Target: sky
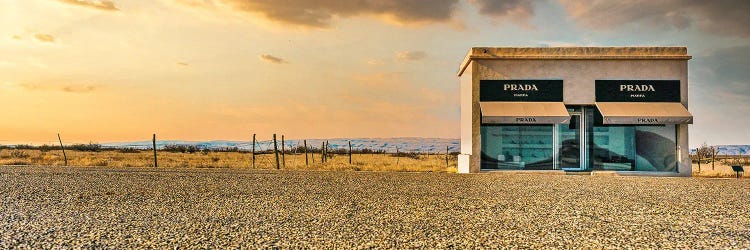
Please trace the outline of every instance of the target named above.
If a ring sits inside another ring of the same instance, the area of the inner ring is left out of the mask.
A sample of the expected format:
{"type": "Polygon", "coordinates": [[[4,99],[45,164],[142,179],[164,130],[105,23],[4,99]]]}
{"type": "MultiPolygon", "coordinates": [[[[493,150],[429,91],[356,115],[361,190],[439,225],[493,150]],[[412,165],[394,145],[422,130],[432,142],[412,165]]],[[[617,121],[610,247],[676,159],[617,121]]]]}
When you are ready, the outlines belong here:
{"type": "Polygon", "coordinates": [[[10,142],[53,143],[59,132],[66,142],[104,142],[149,140],[154,132],[161,139],[204,140],[249,140],[254,132],[261,139],[269,139],[274,132],[290,138],[420,137],[459,138],[459,105],[457,68],[471,46],[686,46],[693,59],[689,61],[689,109],[695,118],[690,128],[690,147],[700,144],[750,144],[750,14],[750,1],[738,0],[636,0],[632,1],[604,0],[434,0],[381,0],[138,0],[120,1],[88,0],[0,0],[0,107],[0,145],[10,142]]]}

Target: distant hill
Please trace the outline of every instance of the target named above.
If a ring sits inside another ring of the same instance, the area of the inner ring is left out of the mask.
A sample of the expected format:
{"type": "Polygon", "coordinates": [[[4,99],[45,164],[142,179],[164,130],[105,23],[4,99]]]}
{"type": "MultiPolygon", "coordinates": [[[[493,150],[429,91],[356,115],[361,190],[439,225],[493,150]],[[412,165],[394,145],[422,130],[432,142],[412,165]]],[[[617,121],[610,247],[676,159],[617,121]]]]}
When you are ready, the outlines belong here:
{"type": "MultiPolygon", "coordinates": [[[[715,145],[718,149],[717,155],[750,155],[750,145],[715,145]]],[[[695,153],[696,149],[692,149],[691,148],[690,153],[695,153]]]]}
{"type": "MultiPolygon", "coordinates": [[[[451,152],[458,152],[460,149],[460,139],[424,138],[405,137],[403,138],[353,138],[317,139],[307,139],[308,147],[320,148],[323,141],[328,141],[331,149],[348,148],[348,142],[351,141],[353,149],[362,149],[385,150],[389,152],[395,152],[397,148],[403,152],[424,152],[441,153],[445,152],[447,146],[451,152]]],[[[252,147],[252,141],[229,141],[225,140],[201,141],[166,140],[164,141],[157,141],[157,148],[162,148],[166,145],[192,145],[206,149],[215,149],[236,147],[243,150],[250,150],[252,147]]],[[[151,147],[152,141],[135,141],[133,142],[125,142],[101,143],[105,147],[126,147],[146,149],[151,147]]],[[[265,150],[273,148],[273,142],[269,140],[265,140],[256,142],[256,150],[265,150]]],[[[303,145],[303,141],[291,139],[284,142],[286,148],[290,148],[303,145]]],[[[278,137],[278,147],[281,148],[281,141],[278,137]]]]}

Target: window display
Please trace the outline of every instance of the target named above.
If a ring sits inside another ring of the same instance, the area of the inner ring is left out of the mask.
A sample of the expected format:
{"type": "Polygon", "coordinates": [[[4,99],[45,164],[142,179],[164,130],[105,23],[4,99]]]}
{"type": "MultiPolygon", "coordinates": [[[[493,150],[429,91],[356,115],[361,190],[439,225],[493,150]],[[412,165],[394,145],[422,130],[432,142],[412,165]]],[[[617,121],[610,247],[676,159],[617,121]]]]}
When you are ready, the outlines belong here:
{"type": "Polygon", "coordinates": [[[493,125],[487,124],[481,126],[482,142],[482,169],[553,169],[553,125],[493,125]]]}
{"type": "Polygon", "coordinates": [[[676,171],[677,165],[676,150],[676,125],[672,124],[656,125],[608,125],[602,124],[602,114],[594,108],[593,113],[593,128],[590,132],[589,148],[590,152],[590,167],[594,170],[639,171],[676,171]]]}
{"type": "Polygon", "coordinates": [[[481,164],[482,169],[532,170],[549,170],[553,169],[576,170],[645,171],[676,171],[678,165],[676,143],[676,124],[652,125],[610,125],[602,124],[602,116],[595,107],[574,107],[567,110],[572,113],[568,124],[544,125],[481,124],[482,151],[481,164]]]}

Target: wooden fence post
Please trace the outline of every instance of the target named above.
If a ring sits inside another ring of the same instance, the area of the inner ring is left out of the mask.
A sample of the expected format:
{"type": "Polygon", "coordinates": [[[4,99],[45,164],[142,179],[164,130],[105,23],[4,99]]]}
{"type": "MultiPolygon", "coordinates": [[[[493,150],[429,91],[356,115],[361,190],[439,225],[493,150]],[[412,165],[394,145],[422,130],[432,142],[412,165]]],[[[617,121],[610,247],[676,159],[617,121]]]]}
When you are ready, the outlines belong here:
{"type": "Polygon", "coordinates": [[[446,168],[449,167],[449,146],[446,146],[446,157],[445,155],[446,163],[446,168]]]}
{"type": "Polygon", "coordinates": [[[351,141],[348,142],[349,150],[349,163],[351,166],[352,162],[352,150],[351,141]]]}
{"type": "Polygon", "coordinates": [[[158,168],[157,154],[156,141],[156,136],[157,135],[153,134],[153,138],[152,140],[153,144],[154,162],[154,167],[157,168],[158,168]]]}
{"type": "Polygon", "coordinates": [[[274,151],[276,164],[277,169],[280,169],[280,165],[278,152],[277,143],[276,134],[273,134],[274,151]]]}
{"type": "Polygon", "coordinates": [[[325,163],[325,141],[322,142],[321,151],[321,163],[325,163]]]}
{"type": "Polygon", "coordinates": [[[397,146],[396,151],[396,156],[397,160],[396,165],[398,168],[399,162],[399,149],[397,146]]]}
{"type": "Polygon", "coordinates": [[[67,158],[63,144],[61,140],[60,134],[58,132],[58,137],[64,157],[65,166],[69,165],[68,164],[68,162],[67,158]]]}
{"type": "Polygon", "coordinates": [[[712,170],[715,170],[715,163],[714,163],[715,161],[716,149],[715,147],[711,147],[712,152],[711,157],[712,170]]]}
{"type": "Polygon", "coordinates": [[[285,143],[284,136],[282,133],[281,138],[282,146],[281,144],[282,151],[281,149],[282,157],[282,164],[284,168],[286,168],[285,163],[285,143]]]}
{"type": "Polygon", "coordinates": [[[257,134],[253,134],[252,147],[252,168],[255,168],[256,157],[255,153],[256,135],[257,134]]]}
{"type": "MultiPolygon", "coordinates": [[[[698,172],[701,172],[701,154],[699,153],[699,149],[701,148],[696,148],[696,152],[695,156],[698,160],[698,172]]],[[[692,160],[691,161],[692,163],[692,160]]]]}
{"type": "Polygon", "coordinates": [[[309,165],[309,161],[308,157],[307,148],[306,140],[303,140],[304,147],[305,159],[306,161],[305,162],[307,167],[309,165]]]}

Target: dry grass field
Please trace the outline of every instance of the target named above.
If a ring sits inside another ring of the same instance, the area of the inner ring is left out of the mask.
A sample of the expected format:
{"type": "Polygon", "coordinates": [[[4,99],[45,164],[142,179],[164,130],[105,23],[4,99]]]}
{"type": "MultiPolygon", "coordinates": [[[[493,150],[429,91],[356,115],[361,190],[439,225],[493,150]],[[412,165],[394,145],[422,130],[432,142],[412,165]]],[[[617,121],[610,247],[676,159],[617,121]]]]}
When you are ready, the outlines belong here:
{"type": "MultiPolygon", "coordinates": [[[[308,162],[306,166],[304,154],[286,154],[281,164],[283,169],[326,170],[375,171],[428,172],[456,172],[456,159],[454,155],[449,155],[449,165],[446,166],[445,154],[431,155],[423,154],[397,157],[393,154],[354,154],[350,165],[348,155],[337,155],[329,154],[326,163],[321,163],[321,154],[308,154],[308,162]]],[[[184,153],[158,151],[157,156],[159,168],[225,168],[252,169],[252,154],[243,152],[206,152],[184,153]]],[[[153,156],[153,151],[143,151],[125,152],[114,150],[106,150],[98,152],[93,152],[66,150],[69,166],[126,167],[154,167],[153,156]]],[[[64,166],[64,161],[62,150],[2,149],[0,153],[0,165],[64,166]]],[[[255,169],[276,169],[276,164],[274,154],[256,154],[255,169]]],[[[280,153],[280,162],[282,157],[280,153]]]]}
{"type": "Polygon", "coordinates": [[[693,160],[692,169],[693,176],[702,177],[734,178],[737,177],[731,166],[742,166],[748,173],[748,175],[742,175],[743,178],[750,178],[750,157],[742,155],[717,155],[715,159],[711,159],[710,157],[705,157],[700,161],[702,162],[699,166],[696,155],[690,155],[693,160]]]}
{"type": "MultiPolygon", "coordinates": [[[[701,164],[700,170],[697,164],[693,163],[693,170],[692,172],[693,176],[702,177],[708,177],[731,178],[736,178],[736,173],[732,170],[731,166],[721,162],[717,161],[712,169],[711,163],[705,164],[701,164]]],[[[745,166],[745,170],[749,172],[743,175],[742,174],[742,178],[750,178],[750,167],[745,166]]]]}
{"type": "MultiPolygon", "coordinates": [[[[308,163],[305,164],[305,154],[286,154],[283,158],[279,155],[282,169],[308,170],[374,171],[423,172],[456,172],[456,155],[449,155],[449,161],[446,167],[445,154],[405,154],[398,157],[393,154],[376,153],[372,154],[353,154],[351,165],[347,154],[329,154],[326,163],[321,163],[321,153],[308,153],[308,163]]],[[[256,154],[256,165],[252,167],[252,154],[247,152],[201,152],[187,153],[158,151],[157,155],[159,168],[221,168],[244,169],[276,169],[275,156],[271,153],[256,154]]],[[[146,168],[153,167],[153,151],[145,150],[124,151],[120,150],[104,150],[97,152],[70,150],[66,150],[69,166],[131,168],[129,167],[146,168]]],[[[14,149],[0,149],[0,165],[64,166],[64,160],[62,150],[14,149]]],[[[729,178],[736,177],[730,166],[745,163],[730,159],[717,160],[712,168],[712,163],[702,163],[700,169],[697,163],[693,163],[693,176],[729,178]]],[[[750,167],[748,173],[744,178],[750,178],[750,167]]]]}

